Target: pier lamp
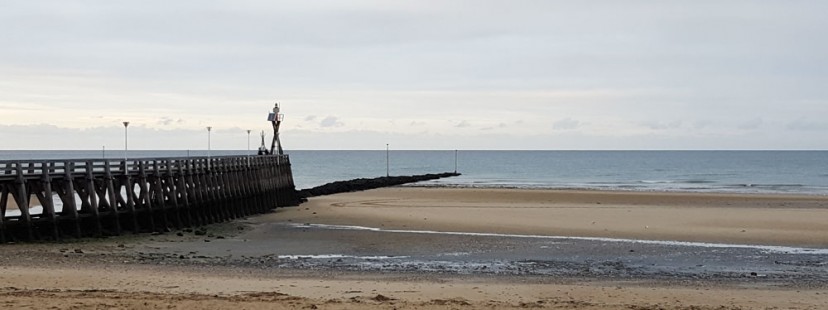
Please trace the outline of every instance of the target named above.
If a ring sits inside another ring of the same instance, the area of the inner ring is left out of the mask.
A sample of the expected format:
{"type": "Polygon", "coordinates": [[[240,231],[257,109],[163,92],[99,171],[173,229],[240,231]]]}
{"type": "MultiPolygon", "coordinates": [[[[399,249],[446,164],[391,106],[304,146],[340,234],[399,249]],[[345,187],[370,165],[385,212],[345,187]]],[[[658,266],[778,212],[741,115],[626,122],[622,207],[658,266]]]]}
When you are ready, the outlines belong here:
{"type": "Polygon", "coordinates": [[[251,154],[250,143],[250,138],[251,130],[247,129],[249,130],[246,130],[247,134],[247,157],[248,167],[250,164],[250,158],[251,154]]]}
{"type": "Polygon", "coordinates": [[[208,166],[207,164],[208,170],[210,167],[211,147],[211,134],[212,126],[207,126],[208,136],[207,156],[208,160],[208,166]]]}
{"type": "Polygon", "coordinates": [[[130,123],[129,121],[124,121],[123,124],[125,129],[125,133],[124,152],[124,157],[125,165],[127,160],[128,146],[128,127],[130,123]]]}

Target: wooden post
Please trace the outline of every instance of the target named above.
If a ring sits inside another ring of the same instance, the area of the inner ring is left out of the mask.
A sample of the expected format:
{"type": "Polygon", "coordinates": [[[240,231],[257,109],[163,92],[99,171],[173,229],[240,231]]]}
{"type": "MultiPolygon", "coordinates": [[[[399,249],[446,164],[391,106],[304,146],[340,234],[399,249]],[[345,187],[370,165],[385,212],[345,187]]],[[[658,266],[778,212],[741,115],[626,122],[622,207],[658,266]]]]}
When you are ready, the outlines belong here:
{"type": "Polygon", "coordinates": [[[149,226],[151,231],[158,231],[155,224],[154,213],[154,208],[151,193],[151,186],[149,177],[147,173],[148,166],[146,166],[147,162],[141,161],[139,165],[139,176],[140,178],[139,182],[141,201],[144,206],[143,210],[147,215],[149,226]]]}
{"type": "Polygon", "coordinates": [[[152,197],[156,197],[157,200],[154,203],[156,210],[160,212],[160,216],[162,224],[163,225],[160,231],[166,231],[169,227],[169,223],[167,215],[167,207],[164,192],[162,186],[163,179],[160,172],[158,160],[153,160],[152,165],[153,177],[151,178],[152,188],[151,190],[153,193],[152,197]]]}
{"type": "Polygon", "coordinates": [[[176,160],[175,162],[177,170],[177,186],[176,191],[181,198],[180,212],[184,212],[183,216],[185,221],[186,221],[185,226],[193,226],[193,218],[191,212],[190,193],[191,193],[187,186],[189,177],[188,178],[189,170],[185,170],[185,166],[188,161],[186,160],[176,160]]]}
{"type": "Polygon", "coordinates": [[[29,193],[26,186],[26,181],[22,167],[22,163],[17,163],[16,167],[17,171],[17,177],[15,183],[15,189],[12,194],[21,213],[20,221],[27,231],[28,240],[33,240],[33,235],[31,217],[29,211],[29,193]]]}
{"type": "Polygon", "coordinates": [[[92,219],[95,223],[95,236],[101,236],[103,233],[103,229],[102,224],[100,219],[100,215],[97,196],[94,174],[93,175],[94,166],[92,161],[86,161],[85,169],[86,177],[85,187],[89,206],[89,213],[91,211],[92,219]]]}
{"type": "Polygon", "coordinates": [[[176,183],[175,181],[176,177],[172,168],[172,161],[168,159],[164,161],[166,168],[166,175],[164,179],[166,180],[166,191],[167,201],[171,202],[171,207],[175,226],[179,229],[183,227],[178,200],[177,197],[176,183]]]}
{"type": "Polygon", "coordinates": [[[50,224],[54,240],[59,240],[59,236],[57,218],[54,206],[53,197],[53,193],[51,183],[51,176],[46,162],[42,163],[41,185],[43,189],[42,195],[39,190],[38,193],[39,198],[43,211],[43,215],[45,215],[50,224]]]}
{"type": "Polygon", "coordinates": [[[5,215],[7,208],[9,192],[8,188],[4,184],[0,184],[0,243],[4,243],[8,242],[6,235],[6,219],[5,215]]]}
{"type": "Polygon", "coordinates": [[[122,233],[120,221],[120,217],[118,207],[117,199],[120,195],[120,193],[116,194],[114,187],[114,180],[113,176],[111,172],[111,167],[109,159],[104,161],[105,176],[104,178],[105,182],[105,186],[109,197],[108,202],[110,209],[110,215],[112,219],[114,226],[115,234],[119,235],[122,233]]]}
{"type": "Polygon", "coordinates": [[[71,161],[64,161],[64,178],[62,192],[63,190],[63,198],[62,196],[63,207],[62,214],[68,215],[69,219],[74,222],[74,233],[75,237],[80,238],[82,235],[80,220],[75,199],[74,173],[75,167],[75,163],[71,161]]]}
{"type": "Polygon", "coordinates": [[[121,182],[124,187],[124,191],[126,195],[126,210],[131,218],[132,231],[136,234],[140,232],[140,225],[138,219],[138,215],[136,211],[135,200],[135,185],[132,178],[131,173],[129,169],[129,162],[125,159],[123,163],[121,174],[121,182]]]}

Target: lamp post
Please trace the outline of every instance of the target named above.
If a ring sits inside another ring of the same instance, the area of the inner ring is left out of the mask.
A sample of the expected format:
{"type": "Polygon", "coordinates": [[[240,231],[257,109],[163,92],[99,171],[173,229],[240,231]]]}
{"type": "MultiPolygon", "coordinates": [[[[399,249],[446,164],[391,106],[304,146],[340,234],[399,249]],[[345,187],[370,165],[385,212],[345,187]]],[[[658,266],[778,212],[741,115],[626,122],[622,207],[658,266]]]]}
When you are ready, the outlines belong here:
{"type": "Polygon", "coordinates": [[[211,126],[207,126],[208,136],[207,159],[207,168],[210,169],[210,165],[211,149],[211,132],[212,128],[211,126]]]}
{"type": "Polygon", "coordinates": [[[251,157],[250,138],[251,130],[246,130],[247,134],[247,161],[249,167],[250,165],[250,155],[251,157]]]}
{"type": "Polygon", "coordinates": [[[128,125],[131,123],[128,121],[124,121],[123,124],[125,129],[125,133],[124,152],[124,158],[125,166],[128,156],[127,157],[128,152],[128,125]]]}

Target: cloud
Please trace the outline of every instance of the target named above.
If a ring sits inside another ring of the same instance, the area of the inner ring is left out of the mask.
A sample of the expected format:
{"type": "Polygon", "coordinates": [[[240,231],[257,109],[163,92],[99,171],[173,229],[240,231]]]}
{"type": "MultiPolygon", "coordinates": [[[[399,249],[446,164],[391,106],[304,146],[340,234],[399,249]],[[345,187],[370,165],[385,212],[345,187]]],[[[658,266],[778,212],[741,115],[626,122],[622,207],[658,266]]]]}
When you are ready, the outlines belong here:
{"type": "Polygon", "coordinates": [[[764,123],[763,119],[761,118],[755,118],[750,120],[749,120],[742,123],[738,125],[738,128],[744,130],[754,130],[760,128],[764,123]]]}
{"type": "Polygon", "coordinates": [[[696,129],[703,129],[709,126],[713,125],[713,122],[709,120],[700,120],[693,123],[693,128],[696,129]]]}
{"type": "Polygon", "coordinates": [[[319,125],[324,128],[340,127],[345,125],[336,117],[334,116],[328,116],[326,117],[320,121],[319,125]]]}
{"type": "Polygon", "coordinates": [[[802,118],[789,122],[786,126],[787,129],[797,131],[828,131],[828,122],[824,121],[813,121],[802,118]]]}
{"type": "Polygon", "coordinates": [[[652,120],[654,121],[646,121],[639,123],[643,126],[653,130],[661,130],[676,129],[681,127],[683,123],[682,121],[678,120],[668,122],[666,121],[658,121],[652,120]]]}
{"type": "Polygon", "coordinates": [[[180,125],[185,123],[185,122],[182,118],[175,119],[168,117],[162,117],[162,118],[158,120],[157,124],[164,126],[169,126],[175,124],[176,124],[180,125]]]}
{"type": "Polygon", "coordinates": [[[463,120],[459,122],[454,126],[457,128],[466,128],[471,126],[471,125],[468,121],[464,120],[463,120]]]}
{"type": "Polygon", "coordinates": [[[307,122],[311,122],[317,119],[317,116],[315,115],[311,115],[307,116],[303,119],[307,122]]]}
{"type": "Polygon", "coordinates": [[[578,121],[571,118],[565,118],[557,121],[553,123],[553,129],[558,130],[572,130],[578,128],[581,124],[582,123],[578,121]]]}

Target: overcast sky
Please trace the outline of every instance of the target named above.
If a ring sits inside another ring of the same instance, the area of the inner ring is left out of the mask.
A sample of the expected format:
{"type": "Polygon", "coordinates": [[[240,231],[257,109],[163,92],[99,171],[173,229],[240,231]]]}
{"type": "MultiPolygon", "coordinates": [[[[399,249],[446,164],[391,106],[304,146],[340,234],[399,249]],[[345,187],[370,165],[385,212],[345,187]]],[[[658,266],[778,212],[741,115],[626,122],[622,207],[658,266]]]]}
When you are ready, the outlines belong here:
{"type": "Polygon", "coordinates": [[[214,149],[246,149],[248,128],[254,131],[253,146],[258,146],[256,132],[270,129],[265,116],[276,100],[286,115],[281,136],[286,149],[384,149],[387,142],[395,149],[828,149],[828,1],[699,1],[513,1],[208,1],[52,1],[7,0],[0,2],[0,149],[78,149],[123,148],[123,121],[130,121],[129,144],[132,149],[206,149],[207,126],[213,126],[212,143],[214,149]]]}

